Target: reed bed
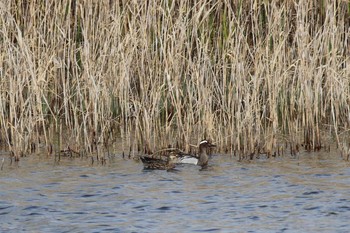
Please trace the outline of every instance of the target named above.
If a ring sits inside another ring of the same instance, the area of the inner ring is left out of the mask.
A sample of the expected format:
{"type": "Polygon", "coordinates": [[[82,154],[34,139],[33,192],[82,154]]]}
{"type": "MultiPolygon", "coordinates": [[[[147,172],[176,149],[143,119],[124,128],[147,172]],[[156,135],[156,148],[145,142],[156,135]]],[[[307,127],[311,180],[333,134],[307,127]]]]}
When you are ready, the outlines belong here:
{"type": "Polygon", "coordinates": [[[293,155],[301,145],[308,150],[320,150],[330,138],[334,138],[338,145],[347,144],[350,119],[349,99],[350,91],[349,43],[350,33],[350,5],[349,1],[305,0],[273,1],[255,0],[251,1],[171,0],[130,1],[126,0],[116,1],[71,0],[63,1],[32,1],[14,0],[0,2],[0,89],[0,118],[1,142],[9,147],[16,158],[27,153],[38,145],[48,145],[52,154],[52,144],[78,151],[94,152],[105,149],[119,139],[123,151],[144,150],[149,152],[170,144],[187,150],[204,137],[211,138],[222,152],[238,155],[242,159],[262,153],[277,155],[288,149],[293,155]]]}

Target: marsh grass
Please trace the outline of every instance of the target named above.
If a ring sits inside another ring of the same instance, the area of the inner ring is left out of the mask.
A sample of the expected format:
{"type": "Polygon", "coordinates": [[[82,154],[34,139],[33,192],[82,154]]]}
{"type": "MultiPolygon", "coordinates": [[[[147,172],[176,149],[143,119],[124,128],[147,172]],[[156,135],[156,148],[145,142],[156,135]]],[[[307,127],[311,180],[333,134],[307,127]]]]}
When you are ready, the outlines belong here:
{"type": "Polygon", "coordinates": [[[120,140],[124,151],[144,150],[149,153],[171,144],[187,151],[203,137],[212,138],[222,152],[238,155],[242,159],[263,153],[273,156],[285,153],[288,149],[294,155],[302,145],[307,150],[318,150],[325,146],[328,138],[334,138],[339,146],[347,142],[349,127],[349,100],[350,88],[349,48],[350,4],[346,1],[301,0],[287,1],[213,1],[207,0],[187,1],[85,1],[81,0],[36,2],[16,0],[0,2],[0,44],[1,69],[0,116],[1,140],[17,157],[22,153],[29,153],[32,143],[49,145],[58,144],[58,148],[72,148],[76,151],[103,154],[115,140],[120,140]]]}

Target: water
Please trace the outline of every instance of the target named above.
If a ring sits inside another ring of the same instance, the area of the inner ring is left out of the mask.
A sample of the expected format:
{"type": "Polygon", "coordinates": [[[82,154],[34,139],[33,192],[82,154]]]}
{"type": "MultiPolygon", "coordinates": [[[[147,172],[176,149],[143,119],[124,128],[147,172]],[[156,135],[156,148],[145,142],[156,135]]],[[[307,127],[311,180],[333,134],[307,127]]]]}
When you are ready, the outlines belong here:
{"type": "MultiPolygon", "coordinates": [[[[45,159],[35,155],[21,159],[18,166],[5,161],[4,167],[0,174],[0,232],[348,232],[350,228],[350,175],[349,162],[343,161],[336,152],[331,153],[322,152],[318,153],[302,153],[296,158],[286,157],[267,160],[258,160],[250,162],[238,162],[236,158],[225,155],[217,155],[210,160],[211,165],[206,171],[192,165],[179,166],[177,170],[172,172],[143,170],[142,164],[132,160],[124,160],[118,156],[103,166],[90,164],[89,160],[63,158],[58,166],[52,159],[45,159]]],[[[0,160],[7,156],[0,153],[0,160]]]]}

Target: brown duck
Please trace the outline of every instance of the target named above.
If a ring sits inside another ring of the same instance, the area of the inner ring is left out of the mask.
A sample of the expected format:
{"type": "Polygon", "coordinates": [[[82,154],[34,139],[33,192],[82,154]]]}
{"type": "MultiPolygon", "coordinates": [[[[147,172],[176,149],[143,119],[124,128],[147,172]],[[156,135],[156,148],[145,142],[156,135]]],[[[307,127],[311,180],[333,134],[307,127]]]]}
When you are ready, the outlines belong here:
{"type": "Polygon", "coordinates": [[[206,167],[208,164],[209,157],[208,156],[208,151],[211,147],[212,148],[217,146],[213,144],[208,140],[203,140],[199,143],[199,147],[198,156],[194,155],[181,153],[182,154],[177,154],[177,159],[176,163],[189,164],[194,164],[202,167],[206,167]]]}
{"type": "Polygon", "coordinates": [[[140,158],[143,163],[145,169],[167,170],[170,170],[175,168],[175,163],[176,157],[172,155],[168,156],[167,156],[165,160],[160,157],[161,158],[157,158],[146,156],[141,156],[140,158]]]}

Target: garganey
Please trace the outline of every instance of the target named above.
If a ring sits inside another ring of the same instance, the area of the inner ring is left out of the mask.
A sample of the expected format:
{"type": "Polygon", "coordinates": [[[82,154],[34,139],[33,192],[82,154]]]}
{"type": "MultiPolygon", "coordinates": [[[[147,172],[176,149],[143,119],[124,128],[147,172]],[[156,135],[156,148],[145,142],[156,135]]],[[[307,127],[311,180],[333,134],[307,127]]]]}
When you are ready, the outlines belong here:
{"type": "Polygon", "coordinates": [[[198,156],[190,154],[178,153],[177,155],[177,159],[176,163],[187,164],[193,164],[198,165],[202,167],[206,167],[208,164],[208,159],[209,159],[208,155],[208,151],[211,147],[212,148],[217,146],[213,144],[208,140],[203,140],[199,143],[199,147],[198,156]]]}
{"type": "Polygon", "coordinates": [[[172,148],[165,149],[151,155],[141,156],[140,158],[144,165],[144,168],[148,169],[169,170],[175,168],[175,164],[192,164],[200,166],[203,168],[207,166],[209,157],[208,156],[208,149],[212,148],[217,146],[213,144],[208,140],[202,140],[199,144],[199,148],[198,155],[194,155],[185,153],[178,149],[172,148]]]}

